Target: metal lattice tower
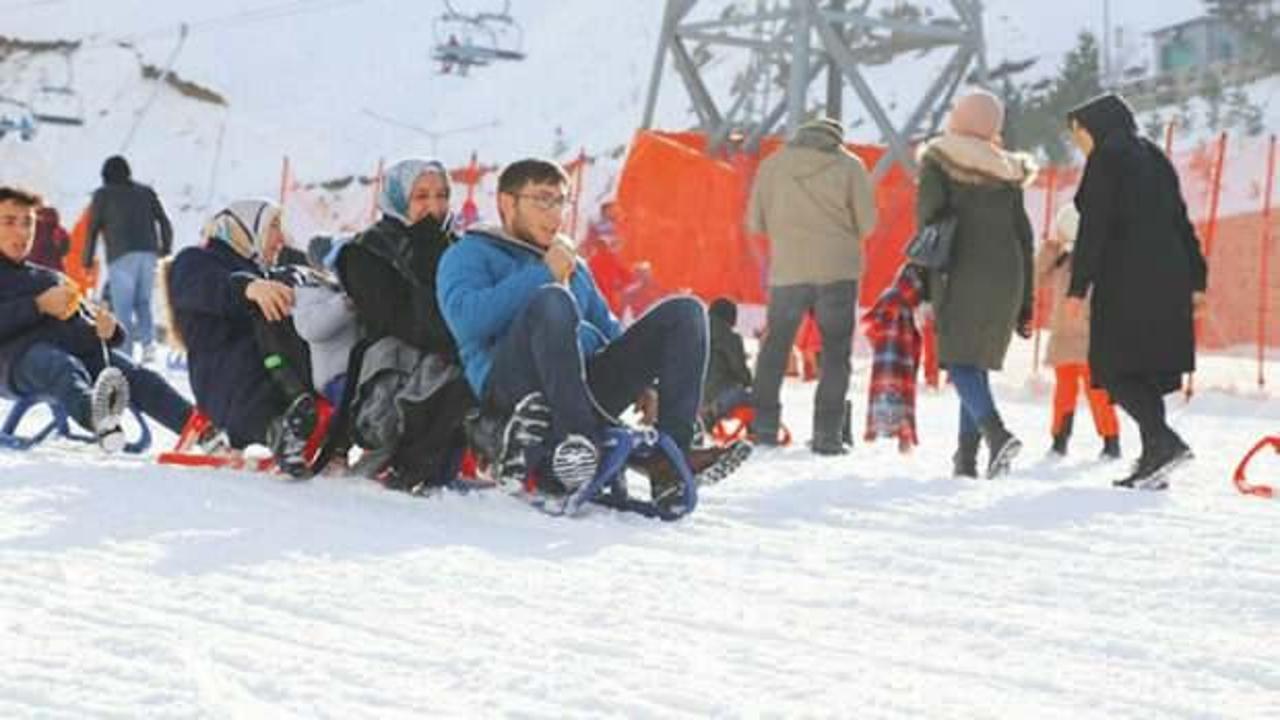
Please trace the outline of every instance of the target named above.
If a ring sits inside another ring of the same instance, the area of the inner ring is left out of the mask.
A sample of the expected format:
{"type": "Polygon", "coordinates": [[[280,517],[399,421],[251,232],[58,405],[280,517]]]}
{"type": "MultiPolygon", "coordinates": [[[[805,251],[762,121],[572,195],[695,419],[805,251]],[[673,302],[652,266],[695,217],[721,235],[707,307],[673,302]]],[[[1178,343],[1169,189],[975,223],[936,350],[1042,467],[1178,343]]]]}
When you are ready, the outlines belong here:
{"type": "Polygon", "coordinates": [[[745,146],[752,148],[785,121],[785,131],[792,132],[806,119],[808,90],[823,70],[827,70],[826,115],[840,119],[845,82],[861,102],[889,150],[874,171],[878,178],[896,161],[912,172],[917,169],[908,144],[911,137],[934,132],[959,85],[970,77],[985,85],[986,67],[981,0],[948,0],[955,17],[904,20],[870,13],[871,0],[778,0],[770,6],[756,2],[754,11],[725,13],[715,20],[688,20],[699,0],[667,0],[642,126],[651,128],[668,55],[692,102],[701,130],[707,134],[712,151],[721,148],[734,132],[743,133],[745,146]],[[863,71],[866,66],[893,60],[894,48],[869,49],[864,40],[876,32],[888,31],[892,45],[904,49],[954,48],[947,62],[901,127],[895,126],[863,71]],[[757,61],[787,75],[785,90],[776,104],[753,117],[744,117],[749,93],[738,93],[726,110],[717,104],[689,46],[700,47],[729,47],[750,50],[757,61]],[[760,27],[777,28],[770,36],[761,37],[760,27]]]}

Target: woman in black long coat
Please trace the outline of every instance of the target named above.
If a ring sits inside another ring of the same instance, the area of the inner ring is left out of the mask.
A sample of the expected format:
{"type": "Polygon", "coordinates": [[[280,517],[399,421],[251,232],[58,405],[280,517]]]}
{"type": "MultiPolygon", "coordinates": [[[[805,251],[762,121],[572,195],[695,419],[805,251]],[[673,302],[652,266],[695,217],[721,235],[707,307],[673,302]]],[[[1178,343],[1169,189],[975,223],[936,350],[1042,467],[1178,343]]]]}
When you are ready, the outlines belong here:
{"type": "Polygon", "coordinates": [[[1202,308],[1208,270],[1182,198],[1175,169],[1157,145],[1139,135],[1133,114],[1123,99],[1109,93],[1071,111],[1068,116],[1074,141],[1089,158],[1074,202],[1082,217],[1072,265],[1069,312],[1081,313],[1083,300],[1091,293],[1089,366],[1095,385],[1105,388],[1140,427],[1143,451],[1131,475],[1116,482],[1117,486],[1162,490],[1167,473],[1192,457],[1188,446],[1166,423],[1163,396],[1180,388],[1182,374],[1195,369],[1194,315],[1202,308]]]}

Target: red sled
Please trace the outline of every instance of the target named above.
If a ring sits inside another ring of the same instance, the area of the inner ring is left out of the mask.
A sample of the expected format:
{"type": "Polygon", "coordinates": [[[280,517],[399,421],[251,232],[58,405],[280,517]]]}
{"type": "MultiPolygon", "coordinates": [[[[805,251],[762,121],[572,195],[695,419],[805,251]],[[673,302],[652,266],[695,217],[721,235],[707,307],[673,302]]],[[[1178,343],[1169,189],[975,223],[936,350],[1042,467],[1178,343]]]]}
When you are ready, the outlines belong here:
{"type": "MultiPolygon", "coordinates": [[[[197,409],[192,412],[185,425],[173,450],[158,455],[157,463],[174,466],[271,472],[277,469],[273,458],[246,458],[238,449],[220,453],[209,453],[200,449],[199,440],[207,432],[216,431],[210,419],[197,409]]],[[[334,407],[323,398],[316,398],[317,423],[303,452],[312,463],[318,457],[333,417],[334,407]]]]}
{"type": "MultiPolygon", "coordinates": [[[[738,405],[731,410],[712,427],[710,433],[713,440],[719,445],[726,446],[747,437],[750,425],[754,418],[754,409],[749,405],[738,405]]],[[[779,429],[778,446],[789,446],[792,439],[790,430],[783,424],[779,429]]]]}
{"type": "Polygon", "coordinates": [[[1242,494],[1265,498],[1271,498],[1275,497],[1275,491],[1271,486],[1250,484],[1246,477],[1246,468],[1256,455],[1269,447],[1280,454],[1280,436],[1270,436],[1262,439],[1246,454],[1235,471],[1234,482],[1236,487],[1242,494]]]}

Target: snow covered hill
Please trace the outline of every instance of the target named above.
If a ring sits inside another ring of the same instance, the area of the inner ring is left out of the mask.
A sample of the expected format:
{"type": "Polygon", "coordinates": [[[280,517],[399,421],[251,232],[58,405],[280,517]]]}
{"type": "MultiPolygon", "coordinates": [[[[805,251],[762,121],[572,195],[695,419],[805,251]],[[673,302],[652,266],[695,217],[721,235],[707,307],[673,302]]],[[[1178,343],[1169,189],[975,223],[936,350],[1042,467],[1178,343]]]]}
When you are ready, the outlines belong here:
{"type": "MultiPolygon", "coordinates": [[[[993,483],[948,478],[957,404],[950,394],[924,393],[919,411],[922,445],[913,456],[899,456],[892,443],[861,444],[848,458],[819,460],[800,447],[759,453],[734,477],[704,492],[698,512],[676,525],[602,512],[577,520],[552,519],[506,497],[484,493],[417,499],[338,477],[293,484],[260,475],[172,469],[55,445],[28,454],[0,453],[0,715],[7,717],[596,717],[816,716],[874,718],[1260,718],[1280,715],[1280,535],[1280,502],[1241,497],[1228,482],[1234,464],[1252,439],[1280,427],[1276,402],[1211,393],[1170,403],[1172,421],[1199,455],[1164,494],[1118,492],[1107,485],[1124,468],[1094,460],[1099,444],[1082,421],[1068,461],[1047,462],[1047,397],[1009,376],[997,385],[1004,415],[1029,446],[1013,477],[993,483]]],[[[786,385],[786,416],[800,440],[808,438],[812,385],[786,385]]],[[[1260,459],[1251,477],[1277,484],[1280,457],[1260,459]]],[[[1136,432],[1126,419],[1122,438],[1129,458],[1136,452],[1136,432]]],[[[853,393],[861,413],[864,371],[858,369],[853,393]]]]}
{"type": "MultiPolygon", "coordinates": [[[[521,26],[526,61],[475,69],[467,78],[442,74],[431,58],[442,2],[407,4],[384,0],[229,0],[225,2],[130,0],[43,0],[2,6],[4,35],[29,40],[82,40],[69,66],[58,53],[0,59],[0,96],[29,102],[40,84],[60,84],[69,74],[84,106],[84,128],[43,126],[34,142],[0,139],[0,179],[38,185],[66,214],[78,211],[98,181],[98,169],[104,156],[119,151],[156,84],[139,75],[139,60],[162,68],[179,42],[179,22],[191,28],[175,59],[173,71],[226,97],[226,108],[193,101],[167,88],[160,91],[129,149],[139,179],[154,183],[178,217],[180,243],[190,242],[209,206],[239,195],[278,195],[282,157],[290,156],[296,178],[305,181],[372,173],[379,159],[431,153],[459,166],[477,149],[483,162],[499,163],[524,154],[555,154],[567,160],[581,148],[605,161],[598,174],[607,176],[640,121],[664,3],[660,0],[603,3],[596,0],[513,0],[511,13],[521,26]]],[[[1032,74],[1051,74],[1081,28],[1101,29],[1100,5],[990,0],[986,18],[991,65],[1039,57],[1032,74]]],[[[885,102],[900,116],[907,113],[944,57],[907,58],[871,74],[887,88],[885,102]]],[[[1201,12],[1200,0],[1173,0],[1161,3],[1112,3],[1115,24],[1135,35],[1201,12]]],[[[672,75],[659,104],[659,126],[681,128],[693,122],[687,99],[672,75]]],[[[501,0],[454,0],[465,11],[501,9],[501,0]]],[[[855,140],[877,141],[869,122],[853,131],[855,140]]],[[[592,193],[607,192],[607,178],[595,177],[592,193]]],[[[947,15],[945,0],[925,1],[947,15]]],[[[712,16],[722,0],[698,11],[712,16]]],[[[859,103],[847,101],[855,125],[859,103]]]]}

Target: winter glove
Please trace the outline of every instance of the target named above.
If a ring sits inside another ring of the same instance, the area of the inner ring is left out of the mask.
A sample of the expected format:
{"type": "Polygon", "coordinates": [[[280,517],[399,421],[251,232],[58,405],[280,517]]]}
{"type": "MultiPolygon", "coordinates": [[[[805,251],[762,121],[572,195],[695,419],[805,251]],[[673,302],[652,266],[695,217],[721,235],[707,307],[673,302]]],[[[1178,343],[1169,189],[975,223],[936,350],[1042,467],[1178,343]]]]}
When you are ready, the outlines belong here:
{"type": "Polygon", "coordinates": [[[1032,328],[1032,308],[1029,306],[1024,306],[1020,311],[1017,323],[1016,330],[1017,334],[1024,339],[1030,339],[1033,333],[1032,328]]]}

